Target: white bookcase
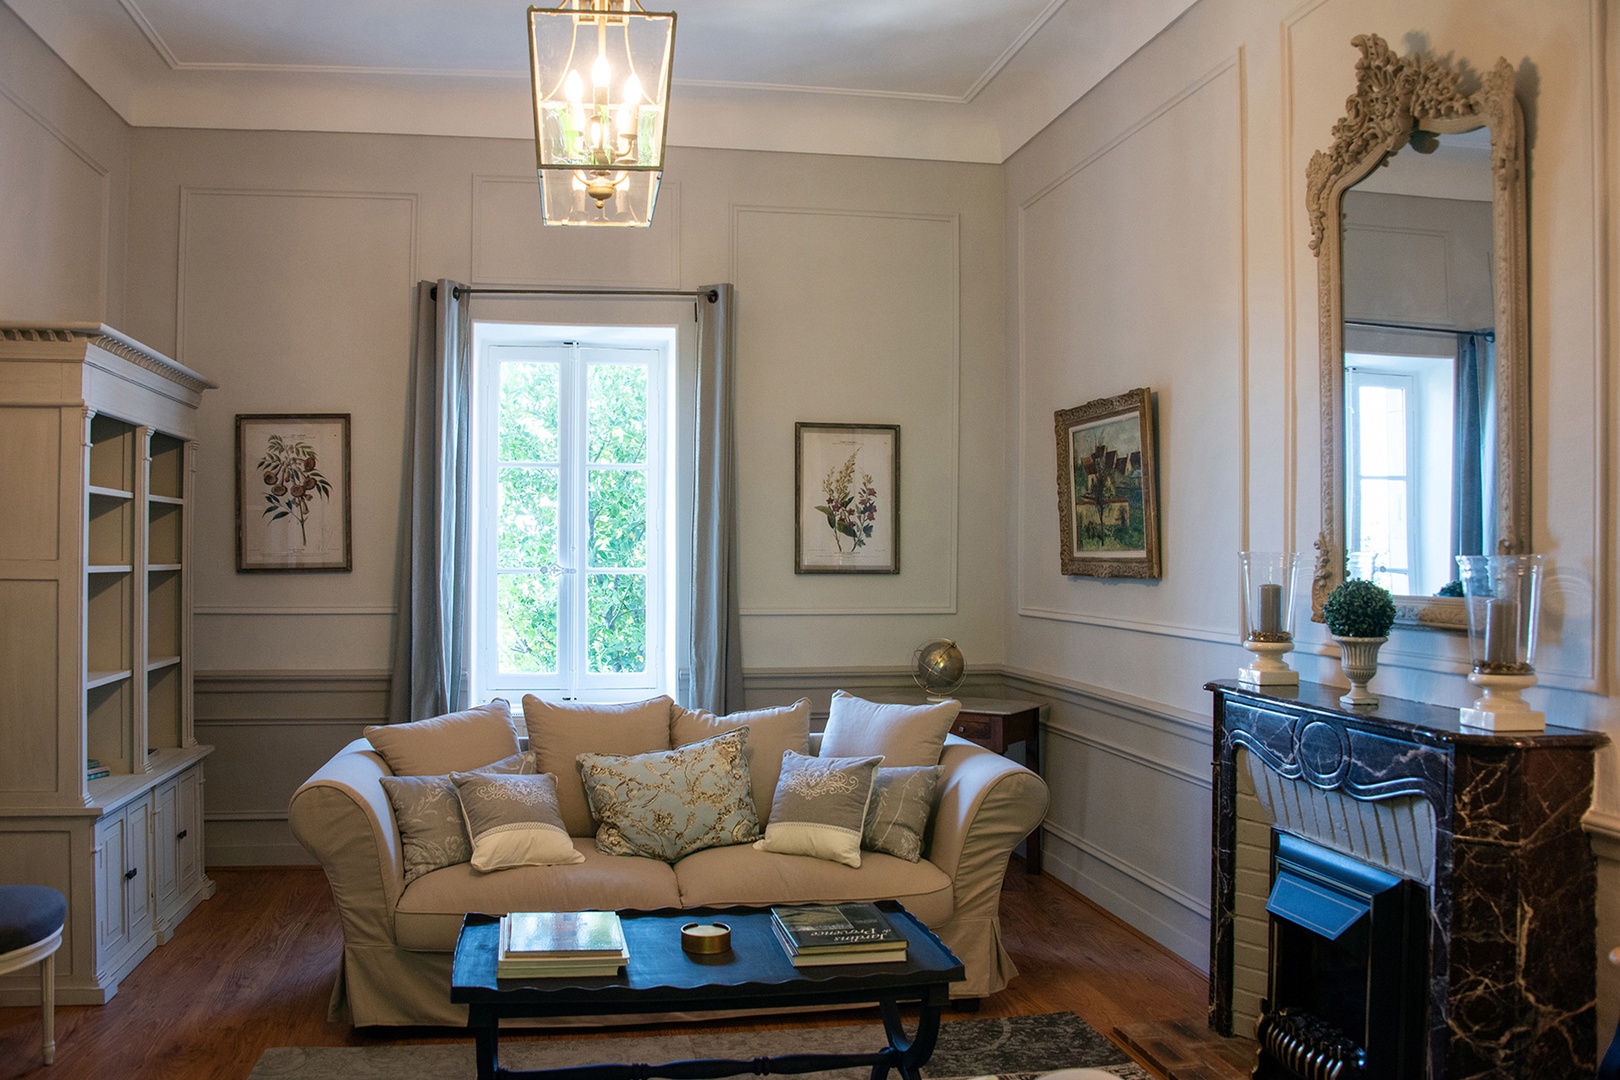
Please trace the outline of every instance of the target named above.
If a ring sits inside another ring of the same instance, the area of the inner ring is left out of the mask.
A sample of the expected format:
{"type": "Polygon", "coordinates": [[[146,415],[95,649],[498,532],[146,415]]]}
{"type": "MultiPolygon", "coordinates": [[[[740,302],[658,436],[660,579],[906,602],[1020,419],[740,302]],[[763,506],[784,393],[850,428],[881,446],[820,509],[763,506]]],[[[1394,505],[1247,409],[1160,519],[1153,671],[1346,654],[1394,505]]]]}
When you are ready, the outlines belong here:
{"type": "MultiPolygon", "coordinates": [[[[214,889],[202,866],[204,759],[213,748],[195,744],[192,709],[191,552],[194,500],[196,412],[208,379],[104,325],[0,322],[0,865],[0,883],[51,884],[70,899],[66,931],[57,964],[57,1001],[101,1004],[115,993],[121,979],[214,889]],[[88,779],[91,759],[110,774],[88,779]]],[[[0,978],[0,1006],[37,1002],[37,977],[32,971],[0,978]]]]}

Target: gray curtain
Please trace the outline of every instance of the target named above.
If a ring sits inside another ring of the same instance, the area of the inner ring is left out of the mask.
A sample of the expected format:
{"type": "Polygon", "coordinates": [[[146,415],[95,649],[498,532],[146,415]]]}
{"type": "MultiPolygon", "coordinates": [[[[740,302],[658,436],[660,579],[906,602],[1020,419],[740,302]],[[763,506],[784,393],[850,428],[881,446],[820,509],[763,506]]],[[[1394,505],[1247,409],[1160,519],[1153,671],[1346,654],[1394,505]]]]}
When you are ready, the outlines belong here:
{"type": "Polygon", "coordinates": [[[403,499],[397,611],[390,698],[390,722],[403,723],[466,708],[469,690],[468,621],[470,555],[467,501],[470,457],[471,355],[470,297],[458,283],[444,280],[418,283],[406,430],[407,472],[403,499]]]}
{"type": "Polygon", "coordinates": [[[1494,499],[1489,497],[1495,482],[1492,454],[1485,451],[1494,445],[1494,345],[1489,334],[1466,331],[1457,335],[1453,472],[1453,555],[1493,554],[1495,540],[1494,499]]]}
{"type": "Polygon", "coordinates": [[[743,692],[736,533],[734,408],[735,376],[734,288],[730,283],[706,287],[709,295],[698,299],[699,325],[692,587],[691,690],[689,705],[723,715],[744,708],[743,692]]]}

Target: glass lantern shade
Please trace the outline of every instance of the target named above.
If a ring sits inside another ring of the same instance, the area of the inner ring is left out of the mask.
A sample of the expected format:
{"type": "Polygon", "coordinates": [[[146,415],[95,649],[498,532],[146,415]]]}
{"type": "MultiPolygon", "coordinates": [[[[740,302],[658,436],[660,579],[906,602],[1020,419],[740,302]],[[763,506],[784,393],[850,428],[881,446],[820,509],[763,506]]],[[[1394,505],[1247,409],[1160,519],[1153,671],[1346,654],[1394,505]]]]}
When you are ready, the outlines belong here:
{"type": "Polygon", "coordinates": [[[1533,675],[1539,619],[1540,590],[1544,566],[1544,555],[1457,556],[1468,616],[1470,647],[1474,673],[1488,675],[1533,675]]]}
{"type": "Polygon", "coordinates": [[[671,79],[675,13],[646,13],[635,0],[567,0],[557,8],[530,7],[528,13],[538,172],[545,225],[650,226],[664,163],[668,93],[671,79]]]}
{"type": "Polygon", "coordinates": [[[1299,570],[1305,565],[1305,553],[1287,552],[1246,552],[1239,552],[1243,578],[1245,622],[1245,640],[1257,642],[1291,642],[1294,617],[1294,601],[1299,570]]]}

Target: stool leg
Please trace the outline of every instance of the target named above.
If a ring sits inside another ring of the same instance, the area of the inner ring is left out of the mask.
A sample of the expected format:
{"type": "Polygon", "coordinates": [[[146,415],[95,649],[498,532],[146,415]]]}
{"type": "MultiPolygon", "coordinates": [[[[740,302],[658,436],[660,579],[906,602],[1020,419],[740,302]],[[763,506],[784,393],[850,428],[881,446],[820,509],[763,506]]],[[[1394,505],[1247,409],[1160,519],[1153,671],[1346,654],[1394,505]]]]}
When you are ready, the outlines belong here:
{"type": "Polygon", "coordinates": [[[53,952],[43,959],[41,965],[42,1009],[42,1052],[44,1064],[53,1064],[56,1045],[54,1033],[54,985],[55,953],[53,952]]]}

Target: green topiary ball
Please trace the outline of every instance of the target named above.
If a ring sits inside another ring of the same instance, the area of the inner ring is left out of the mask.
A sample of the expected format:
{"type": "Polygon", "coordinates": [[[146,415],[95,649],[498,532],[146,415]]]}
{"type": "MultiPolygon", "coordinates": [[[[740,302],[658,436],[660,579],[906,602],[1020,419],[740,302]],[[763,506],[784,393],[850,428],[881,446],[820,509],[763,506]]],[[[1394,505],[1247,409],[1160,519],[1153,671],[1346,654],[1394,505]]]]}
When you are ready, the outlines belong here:
{"type": "Polygon", "coordinates": [[[1344,581],[1329,596],[1324,605],[1324,619],[1331,633],[1339,637],[1370,638],[1387,637],[1397,614],[1390,592],[1370,580],[1356,578],[1344,581]]]}

